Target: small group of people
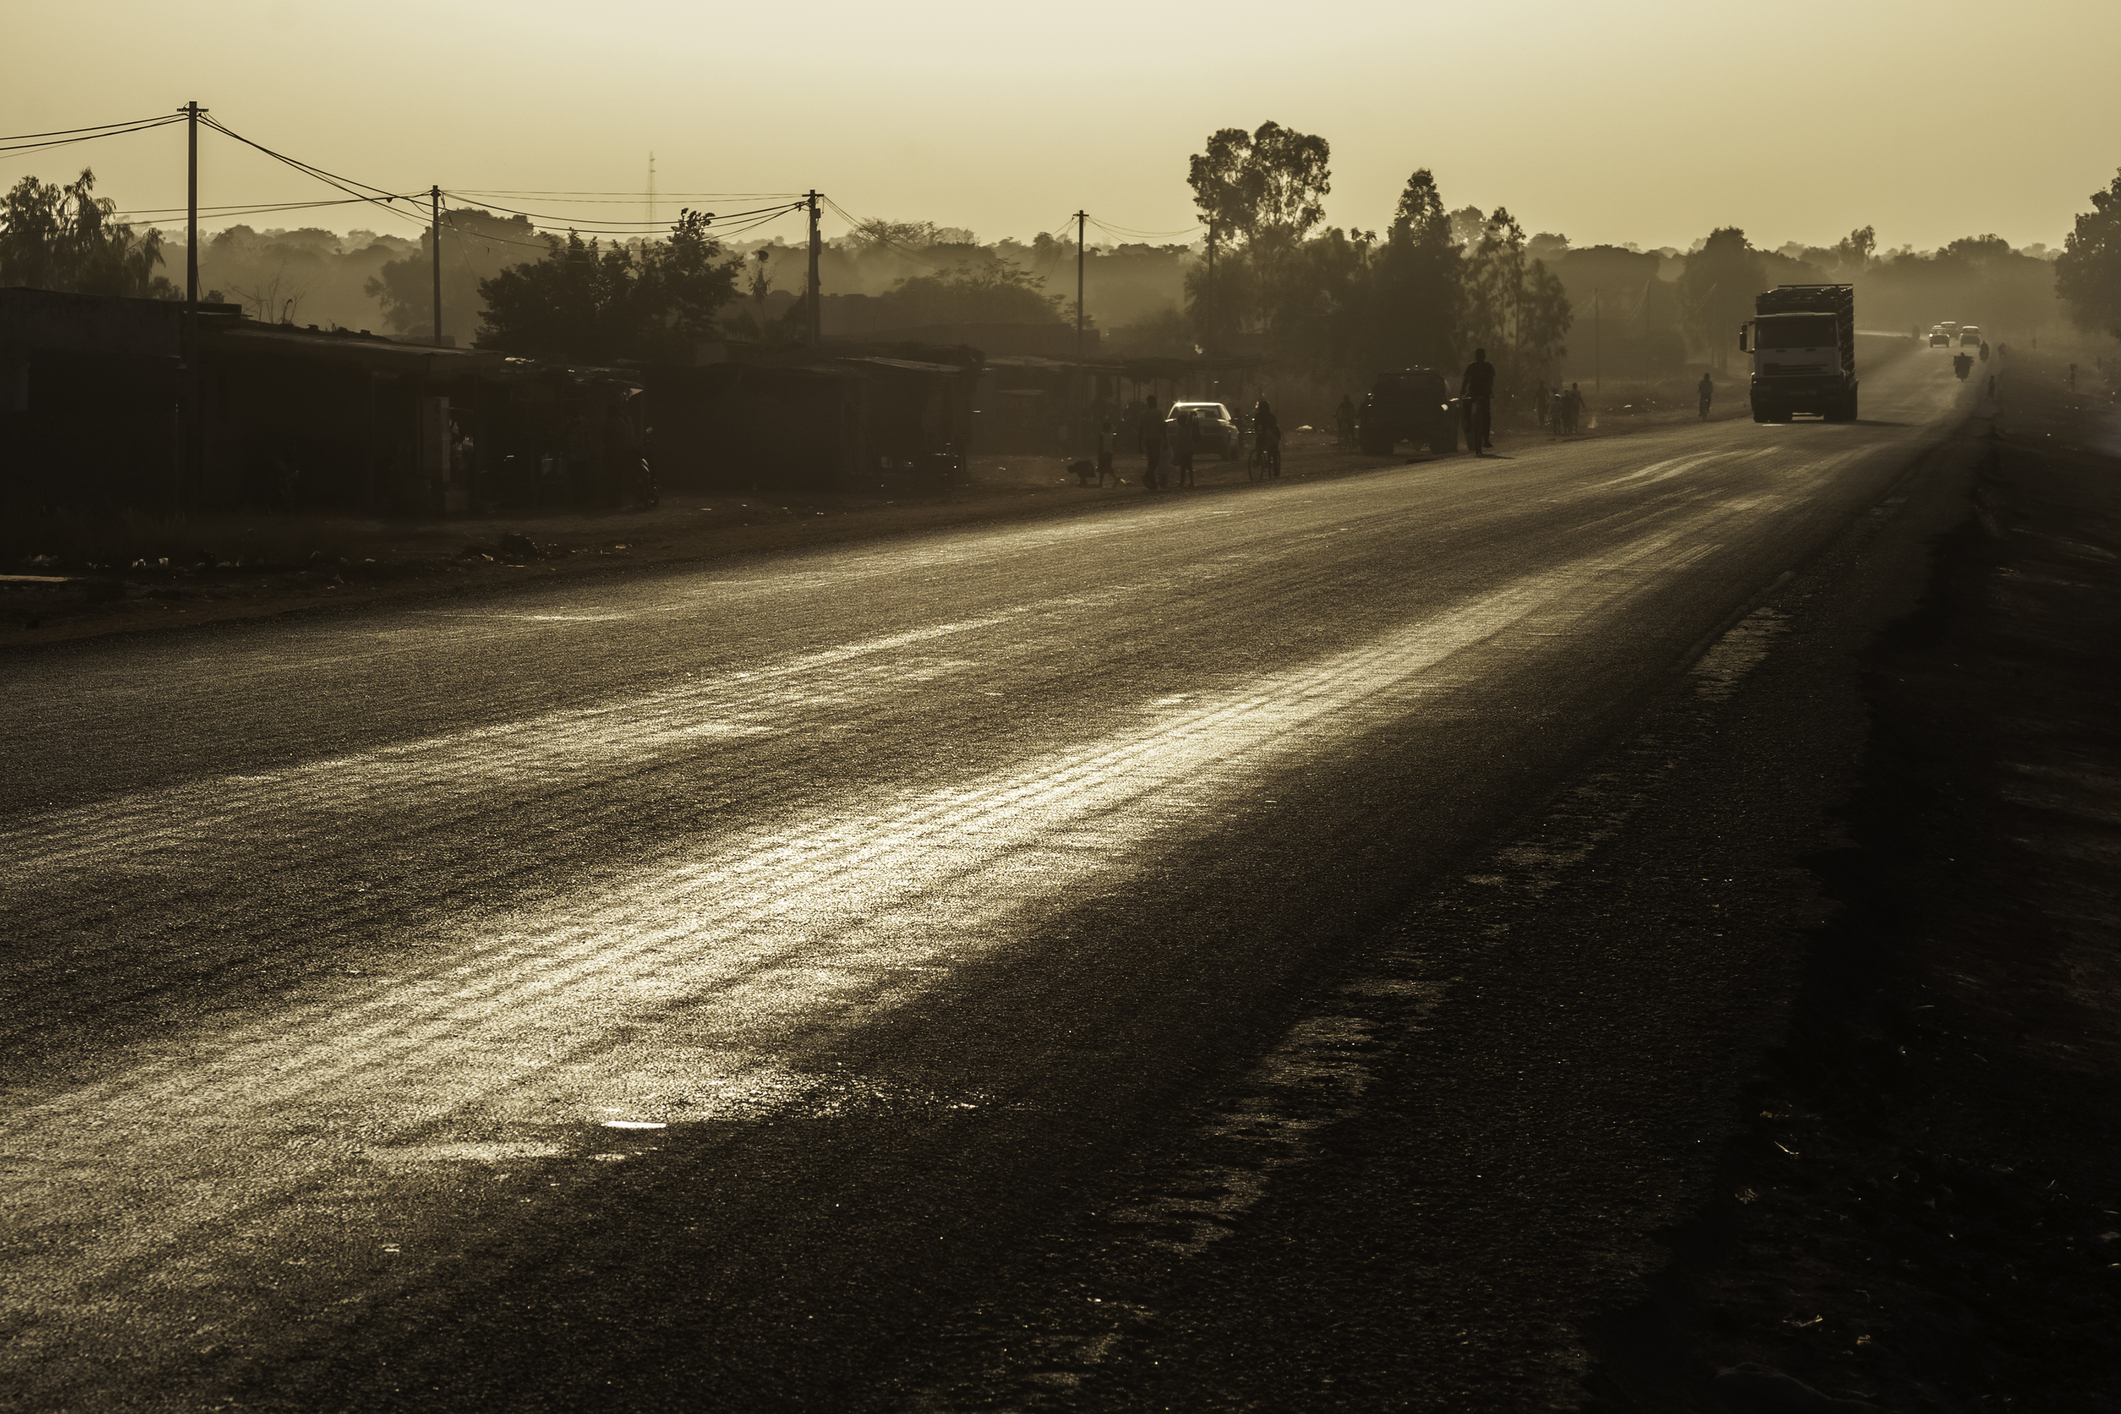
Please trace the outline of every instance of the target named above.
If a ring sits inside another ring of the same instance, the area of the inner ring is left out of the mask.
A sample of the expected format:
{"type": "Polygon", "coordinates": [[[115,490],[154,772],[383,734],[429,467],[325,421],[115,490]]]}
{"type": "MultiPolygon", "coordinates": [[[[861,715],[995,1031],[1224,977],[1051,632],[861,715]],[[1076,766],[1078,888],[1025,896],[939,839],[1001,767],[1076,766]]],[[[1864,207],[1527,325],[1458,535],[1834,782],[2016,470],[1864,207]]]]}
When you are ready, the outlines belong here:
{"type": "Polygon", "coordinates": [[[1153,395],[1148,398],[1139,418],[1138,441],[1145,460],[1143,487],[1152,492],[1167,488],[1174,468],[1181,487],[1195,485],[1194,460],[1197,432],[1193,414],[1185,409],[1167,420],[1153,395]]]}
{"type": "MultiPolygon", "coordinates": [[[[1486,348],[1476,348],[1459,383],[1459,403],[1466,411],[1466,443],[1475,456],[1487,456],[1487,450],[1495,444],[1495,366],[1488,362],[1486,348]]],[[[1555,385],[1552,392],[1542,389],[1532,404],[1543,428],[1553,428],[1556,437],[1573,437],[1581,423],[1585,400],[1581,384],[1555,385]]]]}
{"type": "Polygon", "coordinates": [[[1565,388],[1557,382],[1543,399],[1540,411],[1541,423],[1557,436],[1573,435],[1578,431],[1585,402],[1578,384],[1572,383],[1565,388]]]}
{"type": "MultiPolygon", "coordinates": [[[[1139,446],[1145,458],[1143,488],[1152,492],[1168,488],[1174,469],[1179,487],[1196,487],[1194,457],[1201,438],[1194,410],[1183,408],[1167,420],[1152,394],[1141,411],[1137,425],[1139,446]]],[[[1254,410],[1253,426],[1256,454],[1270,453],[1277,471],[1279,463],[1280,429],[1267,400],[1261,399],[1254,410]]],[[[1111,466],[1118,440],[1111,421],[1105,422],[1100,438],[1098,485],[1103,486],[1105,475],[1112,474],[1115,486],[1119,479],[1111,466]]]]}

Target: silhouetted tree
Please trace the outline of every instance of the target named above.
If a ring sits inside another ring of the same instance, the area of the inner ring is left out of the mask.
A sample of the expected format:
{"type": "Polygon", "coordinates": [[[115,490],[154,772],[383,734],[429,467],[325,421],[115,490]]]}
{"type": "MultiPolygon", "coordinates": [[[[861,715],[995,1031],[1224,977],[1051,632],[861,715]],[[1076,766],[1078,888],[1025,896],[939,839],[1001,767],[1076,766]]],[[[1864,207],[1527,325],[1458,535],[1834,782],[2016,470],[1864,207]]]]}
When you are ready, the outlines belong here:
{"type": "Polygon", "coordinates": [[[1330,192],[1330,146],[1324,138],[1300,133],[1269,121],[1250,134],[1234,127],[1211,134],[1205,151],[1190,158],[1188,181],[1202,214],[1213,226],[1220,241],[1245,258],[1257,290],[1254,313],[1263,323],[1300,298],[1301,272],[1295,268],[1297,248],[1324,217],[1323,197],[1330,192]]]}
{"type": "Polygon", "coordinates": [[[1356,370],[1360,373],[1418,364],[1447,368],[1455,360],[1463,305],[1461,252],[1453,239],[1452,218],[1447,214],[1432,173],[1426,168],[1413,172],[1403,190],[1384,244],[1373,254],[1372,304],[1365,350],[1370,368],[1356,370]]]}
{"type": "Polygon", "coordinates": [[[113,200],[93,196],[94,172],[85,168],[73,184],[62,187],[25,175],[0,201],[0,285],[107,295],[172,298],[179,294],[168,279],[154,272],[163,262],[161,234],[154,229],[137,236],[129,224],[113,220],[117,207],[113,200]]]}
{"type": "Polygon", "coordinates": [[[2121,172],[2108,187],[2090,196],[2094,210],[2077,215],[2074,229],[2065,239],[2064,253],[2055,261],[2056,291],[2068,304],[2072,322],[2082,329],[2121,338],[2121,172]]]}
{"type": "Polygon", "coordinates": [[[1556,361],[1567,351],[1562,339],[1573,323],[1572,309],[1558,277],[1540,260],[1528,256],[1524,231],[1505,208],[1497,208],[1489,217],[1480,242],[1464,254],[1462,343],[1468,349],[1485,346],[1496,369],[1495,393],[1498,412],[1528,404],[1549,379],[1556,361]]]}
{"type": "Polygon", "coordinates": [[[1755,297],[1766,285],[1761,261],[1740,227],[1713,229],[1701,249],[1688,256],[1679,284],[1681,302],[1698,345],[1712,368],[1724,372],[1735,349],[1739,325],[1753,315],[1755,297]]]}
{"type": "Polygon", "coordinates": [[[741,257],[723,257],[720,244],[708,234],[708,215],[686,210],[665,242],[606,247],[570,232],[565,241],[547,235],[548,257],[512,267],[478,284],[487,309],[477,345],[518,355],[595,363],[619,358],[688,361],[698,341],[718,337],[714,316],[736,296],[741,257]]]}
{"type": "Polygon", "coordinates": [[[890,323],[910,325],[981,322],[1026,323],[1061,323],[1061,297],[1045,295],[1041,278],[1006,259],[986,265],[962,265],[933,274],[903,278],[877,299],[892,310],[890,323]]]}
{"type": "MultiPolygon", "coordinates": [[[[532,248],[542,239],[529,220],[521,216],[495,214],[475,207],[447,210],[442,230],[442,288],[444,329],[462,335],[471,332],[481,311],[480,282],[524,261],[527,247],[532,248]]],[[[380,304],[385,325],[397,333],[431,336],[433,308],[433,231],[422,231],[419,251],[389,261],[363,283],[364,292],[380,304]]]]}

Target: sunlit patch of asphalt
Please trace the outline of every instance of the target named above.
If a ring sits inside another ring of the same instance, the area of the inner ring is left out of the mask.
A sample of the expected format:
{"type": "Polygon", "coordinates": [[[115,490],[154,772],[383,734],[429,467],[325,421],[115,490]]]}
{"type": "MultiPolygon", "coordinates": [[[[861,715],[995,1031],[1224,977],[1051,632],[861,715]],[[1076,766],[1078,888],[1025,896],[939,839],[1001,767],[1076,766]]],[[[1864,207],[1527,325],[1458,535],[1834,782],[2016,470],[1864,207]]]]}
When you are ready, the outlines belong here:
{"type": "MultiPolygon", "coordinates": [[[[437,1124],[468,1120],[517,1135],[492,1160],[547,1154],[560,1133],[570,1153],[609,1118],[678,1123],[745,1121],[804,1104],[818,1113],[908,1102],[805,1070],[802,1057],[924,991],[957,962],[1006,943],[1020,901],[1104,880],[1135,845],[1200,817],[1267,766],[1413,713],[1423,694],[1482,671],[1481,646],[1585,623],[1681,562],[1674,545],[1725,514],[1715,505],[1617,549],[1514,581],[1365,645],[1212,694],[1136,733],[978,779],[807,809],[700,840],[689,854],[434,938],[436,962],[337,986],[336,995],[224,1030],[200,1023],[159,1047],[162,1055],[98,1083],[42,1094],[23,1086],[0,1134],[0,1211],[38,1259],[0,1297],[8,1319],[101,1306],[97,1320],[156,1324],[153,1289],[203,1279],[175,1256],[185,1233],[239,1211],[252,1234],[294,1226],[294,1206],[269,1201],[348,1163],[476,1162],[484,1152],[437,1141],[437,1124]],[[134,1293],[122,1318],[94,1293],[98,1278],[127,1267],[134,1293]],[[1089,836],[1093,851],[1053,843],[1089,836]]],[[[564,714],[256,779],[149,794],[105,816],[71,811],[8,832],[9,874],[23,884],[54,871],[156,867],[216,831],[216,813],[190,810],[212,792],[315,793],[353,805],[386,779],[444,792],[462,771],[523,770],[578,718],[564,714]],[[525,761],[494,760],[512,738],[525,761]]],[[[633,712],[625,751],[706,726],[690,713],[633,712]]],[[[850,671],[881,645],[907,649],[967,628],[953,623],[827,654],[850,671]]],[[[986,1097],[936,1095],[912,1103],[971,1107],[986,1097]]]]}
{"type": "MultiPolygon", "coordinates": [[[[385,978],[331,983],[331,996],[226,1030],[194,1024],[99,1085],[18,1084],[0,1147],[0,1197],[25,1273],[0,1298],[22,1357],[91,1329],[147,1347],[173,1319],[155,1292],[209,1286],[232,1258],[185,1237],[220,1218],[268,1250],[310,1216],[292,1195],[352,1171],[395,1173],[523,1161],[616,1160],[596,1126],[620,1119],[729,1125],[789,1112],[820,1116],[884,1107],[981,1107],[985,1094],[886,1094],[806,1065],[806,1057],[925,990],[960,961],[1007,942],[1018,900],[1049,899],[1124,868],[1136,844],[1200,819],[1265,767],[1417,712],[1420,699],[1527,653],[1535,636],[1592,631],[1620,605],[1715,550],[1700,533],[1756,509],[1761,497],[1718,500],[1704,491],[1660,504],[1658,528],[1608,552],[1514,581],[1362,647],[1158,708],[1155,728],[964,783],[839,798],[694,838],[688,852],[470,927],[436,929],[428,955],[385,978]],[[1053,843],[1088,836],[1094,851],[1053,843]]],[[[709,684],[249,777],[228,777],[30,818],[0,837],[0,883],[34,888],[59,876],[110,871],[179,879],[215,850],[235,792],[258,819],[314,799],[373,811],[380,788],[421,814],[468,779],[576,766],[573,743],[602,738],[582,777],[725,727],[709,684]]],[[[905,649],[936,637],[1011,622],[1004,614],[882,639],[870,662],[856,645],[778,662],[781,699],[755,677],[740,705],[797,715],[864,676],[906,675],[905,649]]],[[[1191,1251],[1210,1241],[1261,1192],[1258,1166],[1240,1163],[1174,1207],[1152,1202],[1136,1215],[1153,1240],[1191,1251]]],[[[1351,1105],[1362,1087],[1360,1025],[1320,1024],[1294,1034],[1261,1067],[1296,1089],[1326,1084],[1351,1105]]],[[[1289,1156],[1306,1147],[1319,1119],[1262,1112],[1230,1116],[1230,1132],[1289,1156]]],[[[387,1278],[340,1269],[327,1276],[342,1306],[387,1278]]],[[[1179,571],[1186,578],[1253,571],[1242,554],[1179,571]]],[[[1825,478],[1793,474],[1774,484],[1785,501],[1825,478]]],[[[1111,585],[1066,597],[1091,606],[1133,591],[1111,585]]]]}
{"type": "MultiPolygon", "coordinates": [[[[1325,1131],[1357,1114],[1380,1057],[1425,1030],[1452,986],[1420,942],[1426,920],[1416,914],[1393,943],[1375,949],[1364,972],[1320,997],[1190,1133],[1187,1151],[1216,1160],[1184,1169],[1101,1216],[1109,1234],[1095,1242],[1098,1268],[1028,1320],[1021,1306],[971,1308],[954,1321],[957,1335],[974,1352],[964,1363],[901,1392],[894,1406],[905,1414],[945,1414],[1040,1404],[1086,1385],[1122,1344],[1161,1329],[1161,1313],[1142,1302],[1147,1267],[1185,1262],[1235,1233],[1244,1215],[1266,1198],[1278,1172],[1317,1159],[1325,1131]]],[[[1535,897],[1553,888],[1618,832],[1670,767],[1668,762],[1590,775],[1560,798],[1532,832],[1496,850],[1465,883],[1535,897]]],[[[1788,629],[1787,615],[1763,606],[1729,629],[1690,668],[1695,697],[1705,705],[1726,702],[1788,629]]],[[[1558,1360],[1588,1368],[1580,1332],[1557,1328],[1545,1334],[1558,1360]]],[[[1510,928],[1503,922],[1487,929],[1498,936],[1510,928]]]]}

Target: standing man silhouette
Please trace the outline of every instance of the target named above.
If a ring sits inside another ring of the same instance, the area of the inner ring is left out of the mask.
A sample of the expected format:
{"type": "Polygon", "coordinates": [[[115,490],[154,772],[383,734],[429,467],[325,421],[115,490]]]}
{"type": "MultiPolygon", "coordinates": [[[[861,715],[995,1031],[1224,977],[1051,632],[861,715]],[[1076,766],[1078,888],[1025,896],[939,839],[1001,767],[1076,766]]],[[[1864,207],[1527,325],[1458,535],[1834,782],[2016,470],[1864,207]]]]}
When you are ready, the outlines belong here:
{"type": "Polygon", "coordinates": [[[1483,456],[1485,447],[1492,446],[1491,427],[1491,406],[1496,369],[1488,360],[1484,348],[1476,348],[1473,362],[1466,367],[1462,380],[1460,397],[1465,400],[1468,424],[1468,439],[1476,456],[1483,456]]]}
{"type": "Polygon", "coordinates": [[[1139,439],[1145,458],[1144,487],[1151,492],[1161,489],[1162,465],[1166,444],[1165,423],[1157,404],[1156,397],[1152,394],[1147,400],[1139,425],[1139,439]]]}
{"type": "Polygon", "coordinates": [[[1710,373],[1705,371],[1697,387],[1700,415],[1702,421],[1708,420],[1714,393],[1714,386],[1710,373]]]}

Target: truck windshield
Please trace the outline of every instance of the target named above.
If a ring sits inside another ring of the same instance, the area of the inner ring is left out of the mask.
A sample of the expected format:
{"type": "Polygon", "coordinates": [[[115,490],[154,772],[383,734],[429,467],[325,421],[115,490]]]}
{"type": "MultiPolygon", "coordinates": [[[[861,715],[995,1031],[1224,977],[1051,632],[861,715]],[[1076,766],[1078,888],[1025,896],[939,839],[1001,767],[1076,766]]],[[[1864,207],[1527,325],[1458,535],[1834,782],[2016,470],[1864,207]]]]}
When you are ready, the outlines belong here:
{"type": "Polygon", "coordinates": [[[1757,321],[1756,349],[1781,349],[1835,347],[1837,343],[1834,318],[1829,315],[1805,315],[1764,316],[1757,321]]]}

